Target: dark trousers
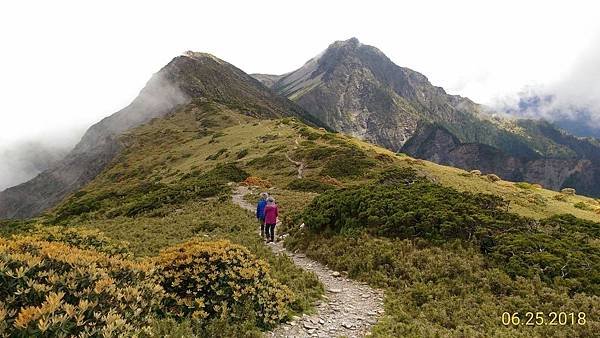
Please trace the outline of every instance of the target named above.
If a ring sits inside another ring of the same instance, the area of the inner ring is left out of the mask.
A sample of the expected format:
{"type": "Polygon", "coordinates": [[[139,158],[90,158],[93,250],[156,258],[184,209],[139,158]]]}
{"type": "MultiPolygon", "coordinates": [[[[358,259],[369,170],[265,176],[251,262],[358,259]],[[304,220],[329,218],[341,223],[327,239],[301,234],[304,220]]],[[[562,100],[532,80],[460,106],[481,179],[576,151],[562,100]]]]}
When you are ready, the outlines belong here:
{"type": "Polygon", "coordinates": [[[265,224],[264,219],[260,219],[260,217],[258,220],[260,224],[261,230],[261,237],[264,237],[265,235],[265,224]]]}
{"type": "Polygon", "coordinates": [[[266,235],[267,239],[270,239],[270,241],[274,241],[274,233],[275,225],[277,224],[266,224],[265,227],[266,235]]]}

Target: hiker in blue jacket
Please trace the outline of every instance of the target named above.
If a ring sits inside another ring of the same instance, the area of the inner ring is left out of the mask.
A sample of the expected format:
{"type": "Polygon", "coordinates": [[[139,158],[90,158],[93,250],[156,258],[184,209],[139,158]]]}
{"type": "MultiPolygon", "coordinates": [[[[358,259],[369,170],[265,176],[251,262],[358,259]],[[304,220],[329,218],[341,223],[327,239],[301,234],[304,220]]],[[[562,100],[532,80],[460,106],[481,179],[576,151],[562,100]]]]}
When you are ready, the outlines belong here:
{"type": "Polygon", "coordinates": [[[265,208],[267,204],[268,193],[265,192],[261,193],[260,198],[257,205],[256,212],[256,216],[260,224],[261,230],[261,237],[263,237],[264,239],[265,233],[265,208]]]}

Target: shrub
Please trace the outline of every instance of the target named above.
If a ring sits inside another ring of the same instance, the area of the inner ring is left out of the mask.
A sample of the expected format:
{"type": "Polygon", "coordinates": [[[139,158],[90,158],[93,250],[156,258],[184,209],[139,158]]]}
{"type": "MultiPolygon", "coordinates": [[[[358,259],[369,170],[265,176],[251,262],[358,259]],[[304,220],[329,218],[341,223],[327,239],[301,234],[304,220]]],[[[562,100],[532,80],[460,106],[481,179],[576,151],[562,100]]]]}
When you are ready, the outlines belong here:
{"type": "Polygon", "coordinates": [[[258,157],[253,159],[248,162],[248,166],[261,169],[264,168],[277,169],[283,167],[288,162],[284,155],[278,154],[268,154],[264,156],[258,157]]]}
{"type": "Polygon", "coordinates": [[[294,157],[301,158],[306,161],[318,161],[326,159],[333,156],[339,152],[339,148],[318,145],[316,144],[312,144],[299,150],[295,152],[294,157]]]}
{"type": "Polygon", "coordinates": [[[290,190],[321,193],[331,190],[335,188],[335,186],[330,185],[317,180],[304,178],[305,179],[295,179],[288,183],[286,188],[290,190]]]}
{"type": "Polygon", "coordinates": [[[394,184],[392,179],[403,180],[408,176],[411,180],[414,174],[409,169],[405,172],[395,170],[381,174],[381,179],[389,184],[370,185],[329,192],[315,198],[305,210],[303,215],[305,223],[312,229],[319,231],[330,230],[336,232],[350,231],[354,229],[364,229],[380,235],[404,238],[418,236],[436,241],[443,241],[448,238],[459,238],[468,239],[484,235],[479,232],[481,225],[510,228],[519,218],[514,215],[499,212],[507,207],[507,203],[497,196],[480,194],[476,195],[461,192],[423,180],[419,180],[412,184],[394,184]]]}
{"type": "Polygon", "coordinates": [[[265,188],[269,188],[271,187],[271,183],[267,180],[263,179],[259,177],[251,176],[249,176],[241,183],[247,186],[253,186],[265,188]]]}
{"type": "Polygon", "coordinates": [[[168,294],[171,301],[167,306],[171,312],[181,317],[190,317],[202,320],[221,317],[225,315],[232,318],[243,320],[250,316],[255,317],[258,325],[269,328],[287,316],[287,307],[292,301],[291,291],[271,278],[266,263],[258,260],[245,248],[239,245],[232,244],[228,241],[206,242],[193,240],[162,251],[155,260],[161,284],[168,294]]]}
{"type": "Polygon", "coordinates": [[[378,153],[375,157],[375,159],[381,162],[390,163],[391,163],[394,161],[393,157],[387,154],[383,153],[378,153]]]}
{"type": "Polygon", "coordinates": [[[356,177],[364,174],[368,169],[377,164],[376,162],[369,158],[367,156],[364,152],[356,148],[352,147],[353,148],[347,148],[339,151],[331,158],[327,161],[320,173],[323,176],[330,176],[336,178],[356,177]]]}
{"type": "Polygon", "coordinates": [[[305,137],[309,140],[316,140],[320,138],[320,134],[316,132],[312,131],[307,127],[303,127],[298,130],[298,131],[301,136],[305,137]]]}
{"type": "Polygon", "coordinates": [[[105,255],[94,251],[79,249],[62,243],[43,241],[33,237],[16,237],[9,240],[0,238],[0,312],[4,319],[8,333],[14,336],[26,336],[49,337],[64,335],[105,336],[129,335],[149,327],[149,323],[159,309],[165,293],[161,287],[152,282],[153,267],[147,263],[138,263],[105,255]]]}
{"type": "Polygon", "coordinates": [[[210,155],[206,157],[206,160],[216,160],[223,154],[228,152],[229,151],[225,148],[222,148],[219,150],[214,154],[210,155]]]}
{"type": "Polygon", "coordinates": [[[561,193],[557,194],[555,194],[552,198],[558,201],[567,202],[568,200],[568,195],[563,194],[561,193]]]}
{"type": "Polygon", "coordinates": [[[521,189],[528,190],[532,190],[534,188],[531,183],[525,182],[516,182],[518,183],[514,183],[514,187],[515,186],[521,189]]]}
{"type": "Polygon", "coordinates": [[[274,146],[269,149],[267,153],[269,154],[278,153],[276,152],[281,152],[287,149],[287,146],[285,144],[281,144],[283,145],[274,146]]]}
{"type": "MultiPolygon", "coordinates": [[[[492,265],[502,269],[511,276],[538,277],[547,284],[567,288],[572,292],[586,292],[600,296],[600,289],[596,281],[600,279],[600,256],[593,248],[594,244],[600,237],[600,224],[563,215],[540,221],[518,216],[507,211],[508,203],[497,196],[461,192],[420,179],[411,184],[381,184],[361,186],[328,192],[317,197],[305,208],[302,217],[309,230],[317,233],[350,235],[361,233],[390,238],[415,239],[419,238],[436,245],[453,240],[459,240],[478,247],[492,265]]],[[[381,175],[386,181],[395,176],[392,171],[381,175]]],[[[534,203],[546,203],[542,198],[534,203]]]]}
{"type": "Polygon", "coordinates": [[[223,164],[220,164],[206,174],[206,177],[212,179],[226,183],[231,181],[236,182],[240,182],[249,177],[249,174],[242,169],[238,168],[235,163],[227,163],[223,164]]]}
{"type": "Polygon", "coordinates": [[[582,210],[589,211],[593,210],[593,208],[588,204],[584,202],[578,202],[573,205],[574,207],[582,210]]]}
{"type": "Polygon", "coordinates": [[[248,155],[248,149],[246,149],[244,148],[237,152],[236,157],[236,159],[241,159],[248,155]]]}
{"type": "Polygon", "coordinates": [[[320,177],[320,181],[326,184],[334,186],[341,187],[343,184],[338,180],[329,176],[323,176],[325,177],[320,177]]]}
{"type": "Polygon", "coordinates": [[[386,170],[380,173],[378,177],[378,183],[385,184],[411,184],[415,182],[418,178],[417,173],[414,169],[407,167],[394,167],[394,168],[386,170]]]}
{"type": "Polygon", "coordinates": [[[100,231],[96,229],[91,229],[55,226],[38,226],[35,231],[31,233],[30,237],[38,240],[50,242],[60,242],[80,249],[89,250],[93,250],[111,255],[117,255],[115,254],[125,255],[129,253],[127,242],[116,241],[106,236],[100,231]]]}
{"type": "MultiPolygon", "coordinates": [[[[219,138],[225,136],[226,134],[222,132],[217,132],[213,134],[209,143],[214,143],[219,142],[218,139],[219,138]]],[[[213,126],[215,125],[211,123],[210,125],[213,126]]],[[[206,126],[207,128],[209,124],[207,124],[206,126]]],[[[205,121],[208,122],[210,121],[205,121]]]]}
{"type": "Polygon", "coordinates": [[[139,215],[148,213],[164,206],[177,204],[192,200],[218,196],[229,192],[228,181],[240,182],[250,175],[246,172],[239,168],[233,163],[217,164],[212,170],[202,173],[195,171],[186,174],[176,183],[170,184],[143,182],[127,188],[122,191],[111,191],[94,194],[87,194],[80,198],[72,197],[58,207],[53,218],[47,222],[54,224],[62,222],[76,216],[103,211],[106,217],[113,218],[119,216],[133,217],[139,215]],[[95,205],[93,209],[79,207],[88,204],[95,205]]]}

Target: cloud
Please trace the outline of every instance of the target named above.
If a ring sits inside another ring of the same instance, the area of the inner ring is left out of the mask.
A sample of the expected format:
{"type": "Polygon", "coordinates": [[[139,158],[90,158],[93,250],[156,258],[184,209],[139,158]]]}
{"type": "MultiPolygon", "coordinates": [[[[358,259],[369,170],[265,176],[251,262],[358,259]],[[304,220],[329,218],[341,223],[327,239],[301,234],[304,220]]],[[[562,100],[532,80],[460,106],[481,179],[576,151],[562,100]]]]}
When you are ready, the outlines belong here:
{"type": "Polygon", "coordinates": [[[530,86],[525,88],[514,96],[508,96],[497,99],[494,105],[497,109],[519,117],[532,118],[540,118],[560,123],[577,124],[586,129],[600,129],[600,68],[598,64],[600,57],[600,34],[592,42],[576,60],[574,64],[559,80],[546,85],[530,86]]]}
{"type": "Polygon", "coordinates": [[[0,144],[0,191],[24,182],[34,177],[54,164],[64,157],[73,147],[77,142],[83,133],[83,129],[77,129],[75,130],[63,130],[53,133],[9,143],[4,142],[0,144]]]}

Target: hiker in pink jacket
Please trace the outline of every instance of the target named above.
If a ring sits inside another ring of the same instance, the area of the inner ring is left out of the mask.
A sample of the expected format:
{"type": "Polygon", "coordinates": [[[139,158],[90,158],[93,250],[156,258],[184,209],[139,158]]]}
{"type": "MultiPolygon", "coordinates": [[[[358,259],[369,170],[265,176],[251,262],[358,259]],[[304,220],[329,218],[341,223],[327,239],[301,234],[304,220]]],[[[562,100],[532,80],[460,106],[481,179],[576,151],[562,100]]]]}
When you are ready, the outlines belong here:
{"type": "Polygon", "coordinates": [[[273,197],[267,197],[267,204],[264,210],[265,220],[265,228],[267,243],[274,242],[274,230],[277,222],[278,212],[278,208],[275,202],[273,197]]]}

